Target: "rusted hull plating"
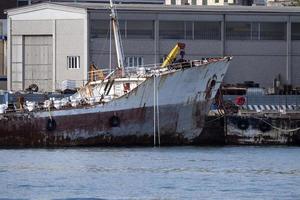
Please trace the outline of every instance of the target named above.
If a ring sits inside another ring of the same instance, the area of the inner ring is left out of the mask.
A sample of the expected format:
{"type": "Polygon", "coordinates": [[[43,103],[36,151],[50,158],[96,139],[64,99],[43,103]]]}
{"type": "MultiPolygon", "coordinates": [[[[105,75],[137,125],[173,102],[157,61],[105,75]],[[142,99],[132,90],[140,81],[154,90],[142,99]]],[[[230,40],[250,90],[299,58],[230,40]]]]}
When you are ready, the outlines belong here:
{"type": "Polygon", "coordinates": [[[130,145],[153,145],[154,141],[154,115],[156,119],[156,127],[160,127],[156,132],[156,141],[160,140],[161,145],[178,145],[193,144],[196,138],[198,138],[204,125],[204,118],[228,68],[229,63],[229,59],[223,59],[223,60],[196,67],[188,68],[155,76],[149,78],[129,93],[119,98],[106,103],[100,104],[93,106],[83,106],[79,108],[70,108],[61,110],[43,111],[25,113],[0,115],[0,146],[5,147],[36,147],[81,146],[130,145]],[[53,119],[56,126],[50,130],[48,124],[49,119],[53,119]],[[154,113],[153,107],[158,107],[159,112],[154,113]]]}
{"type": "Polygon", "coordinates": [[[226,144],[249,145],[300,145],[300,130],[298,129],[300,124],[300,118],[296,119],[284,118],[262,118],[252,117],[229,116],[226,121],[227,122],[226,144]]]}
{"type": "MultiPolygon", "coordinates": [[[[67,116],[61,116],[52,118],[56,121],[56,129],[52,131],[48,131],[46,127],[48,118],[31,118],[31,116],[22,116],[11,119],[1,120],[1,128],[5,124],[9,126],[9,130],[0,129],[0,146],[13,147],[17,146],[24,147],[80,146],[133,145],[153,145],[154,141],[153,118],[153,108],[144,108],[125,110],[110,112],[76,115],[71,117],[67,116]],[[118,116],[120,122],[118,126],[112,127],[111,116],[118,116]]],[[[204,123],[205,111],[208,107],[208,103],[199,103],[199,104],[180,106],[182,105],[176,105],[160,107],[160,140],[162,145],[181,145],[194,143],[195,136],[200,135],[204,123]],[[188,124],[183,124],[181,118],[183,113],[190,116],[188,124]]],[[[156,141],[158,144],[158,134],[156,130],[156,141]]]]}

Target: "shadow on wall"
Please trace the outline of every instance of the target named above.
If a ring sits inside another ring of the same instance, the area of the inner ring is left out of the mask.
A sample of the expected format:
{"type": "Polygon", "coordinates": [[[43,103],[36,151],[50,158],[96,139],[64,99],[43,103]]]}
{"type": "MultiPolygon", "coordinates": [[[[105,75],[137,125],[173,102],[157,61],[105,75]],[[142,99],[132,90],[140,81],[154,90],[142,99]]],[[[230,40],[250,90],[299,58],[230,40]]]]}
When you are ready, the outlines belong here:
{"type": "Polygon", "coordinates": [[[0,90],[7,90],[7,78],[3,76],[0,76],[0,90]]]}

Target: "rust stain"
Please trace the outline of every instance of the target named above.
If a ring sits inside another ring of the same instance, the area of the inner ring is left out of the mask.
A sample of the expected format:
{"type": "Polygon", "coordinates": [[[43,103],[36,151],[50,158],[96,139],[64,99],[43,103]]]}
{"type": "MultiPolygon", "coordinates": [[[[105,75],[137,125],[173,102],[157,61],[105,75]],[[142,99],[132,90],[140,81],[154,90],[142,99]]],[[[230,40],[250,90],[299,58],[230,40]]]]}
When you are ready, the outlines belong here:
{"type": "MultiPolygon", "coordinates": [[[[0,120],[0,147],[58,147],[81,146],[115,146],[138,145],[153,145],[153,107],[145,107],[137,109],[122,110],[110,112],[53,117],[56,123],[56,129],[52,131],[47,131],[47,125],[48,117],[42,118],[35,118],[30,115],[25,114],[15,115],[7,115],[0,120]],[[119,127],[112,127],[109,120],[111,116],[116,116],[120,119],[120,123],[119,127]]],[[[160,118],[161,127],[160,131],[161,135],[161,145],[180,145],[193,144],[194,139],[198,137],[201,132],[197,133],[192,140],[185,137],[185,133],[177,129],[180,112],[181,105],[172,105],[160,107],[161,119],[160,118]]],[[[204,123],[205,110],[210,106],[206,103],[196,103],[192,109],[192,124],[194,124],[194,129],[198,128],[202,130],[204,123]]]]}

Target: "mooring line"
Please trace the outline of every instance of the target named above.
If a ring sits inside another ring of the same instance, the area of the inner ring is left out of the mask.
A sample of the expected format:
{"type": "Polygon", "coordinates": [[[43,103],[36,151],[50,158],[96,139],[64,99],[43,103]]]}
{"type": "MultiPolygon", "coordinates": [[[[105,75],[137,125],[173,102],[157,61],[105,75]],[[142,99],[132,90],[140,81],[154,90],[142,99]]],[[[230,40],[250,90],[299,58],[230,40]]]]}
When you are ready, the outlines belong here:
{"type": "Polygon", "coordinates": [[[285,132],[292,132],[300,130],[300,127],[293,129],[283,129],[275,126],[263,119],[258,117],[252,117],[259,120],[260,120],[269,125],[273,128],[280,131],[285,132]]]}
{"type": "Polygon", "coordinates": [[[156,78],[154,77],[156,77],[154,73],[153,78],[153,110],[154,114],[153,119],[153,132],[154,148],[156,145],[156,104],[155,106],[156,102],[156,82],[155,84],[156,78]]]}
{"type": "Polygon", "coordinates": [[[156,116],[157,120],[157,126],[158,140],[158,144],[160,148],[160,123],[159,108],[159,103],[158,98],[159,100],[158,89],[158,83],[157,83],[156,98],[156,106],[157,118],[156,116]]]}

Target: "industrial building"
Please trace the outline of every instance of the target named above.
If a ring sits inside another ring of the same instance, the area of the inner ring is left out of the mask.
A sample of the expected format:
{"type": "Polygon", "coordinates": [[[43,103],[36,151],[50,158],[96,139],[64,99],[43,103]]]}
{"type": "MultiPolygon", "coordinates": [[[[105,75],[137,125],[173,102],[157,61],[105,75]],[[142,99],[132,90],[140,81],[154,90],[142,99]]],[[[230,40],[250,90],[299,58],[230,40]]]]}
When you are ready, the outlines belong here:
{"type": "Polygon", "coordinates": [[[191,6],[198,5],[218,5],[233,4],[236,2],[233,0],[215,0],[165,0],[165,4],[168,5],[193,5],[191,6]]]}
{"type": "MultiPolygon", "coordinates": [[[[233,56],[233,61],[225,78],[225,83],[238,83],[251,80],[259,83],[264,87],[272,87],[274,78],[279,75],[282,83],[300,86],[300,9],[296,7],[278,7],[196,6],[146,5],[122,4],[117,6],[120,26],[127,66],[131,67],[162,62],[164,57],[177,42],[182,42],[186,44],[186,59],[195,59],[228,55],[233,56]]],[[[42,91],[53,91],[59,88],[62,81],[67,80],[75,80],[78,87],[88,81],[88,72],[90,64],[93,63],[100,68],[108,68],[110,64],[110,25],[108,4],[102,4],[97,5],[87,3],[73,4],[42,3],[19,8],[8,10],[8,89],[15,90],[23,90],[33,83],[37,84],[42,91]]],[[[116,56],[112,47],[112,66],[116,66],[116,56]]]]}
{"type": "MultiPolygon", "coordinates": [[[[267,1],[261,0],[165,0],[165,4],[168,5],[188,5],[192,6],[203,5],[215,5],[219,6],[224,5],[242,5],[247,6],[258,5],[262,6],[266,5],[267,2],[272,1],[278,1],[276,0],[265,0],[267,1]]],[[[285,0],[288,1],[292,1],[290,0],[285,0]]]]}
{"type": "Polygon", "coordinates": [[[7,71],[7,67],[6,63],[7,59],[6,55],[7,49],[7,22],[6,17],[7,19],[6,13],[5,15],[4,10],[21,6],[29,5],[31,0],[6,0],[4,1],[0,1],[0,90],[6,90],[7,88],[7,76],[6,78],[7,71]]]}
{"type": "MultiPolygon", "coordinates": [[[[17,5],[20,6],[29,5],[37,3],[46,2],[57,2],[82,3],[109,3],[109,0],[8,0],[11,1],[17,1],[17,5]]],[[[114,0],[114,3],[119,4],[124,4],[122,3],[129,4],[127,3],[133,4],[137,3],[142,4],[164,4],[164,0],[114,0]]]]}
{"type": "MultiPolygon", "coordinates": [[[[7,70],[6,61],[6,55],[7,47],[6,49],[7,27],[7,17],[4,11],[11,8],[21,7],[33,4],[44,2],[54,2],[77,3],[81,2],[100,3],[109,3],[109,0],[7,0],[5,0],[0,1],[0,90],[5,90],[7,89],[7,85],[6,68],[7,70]]],[[[164,4],[164,0],[114,0],[114,2],[118,4],[122,3],[122,4],[126,3],[133,4],[164,4]]]]}

